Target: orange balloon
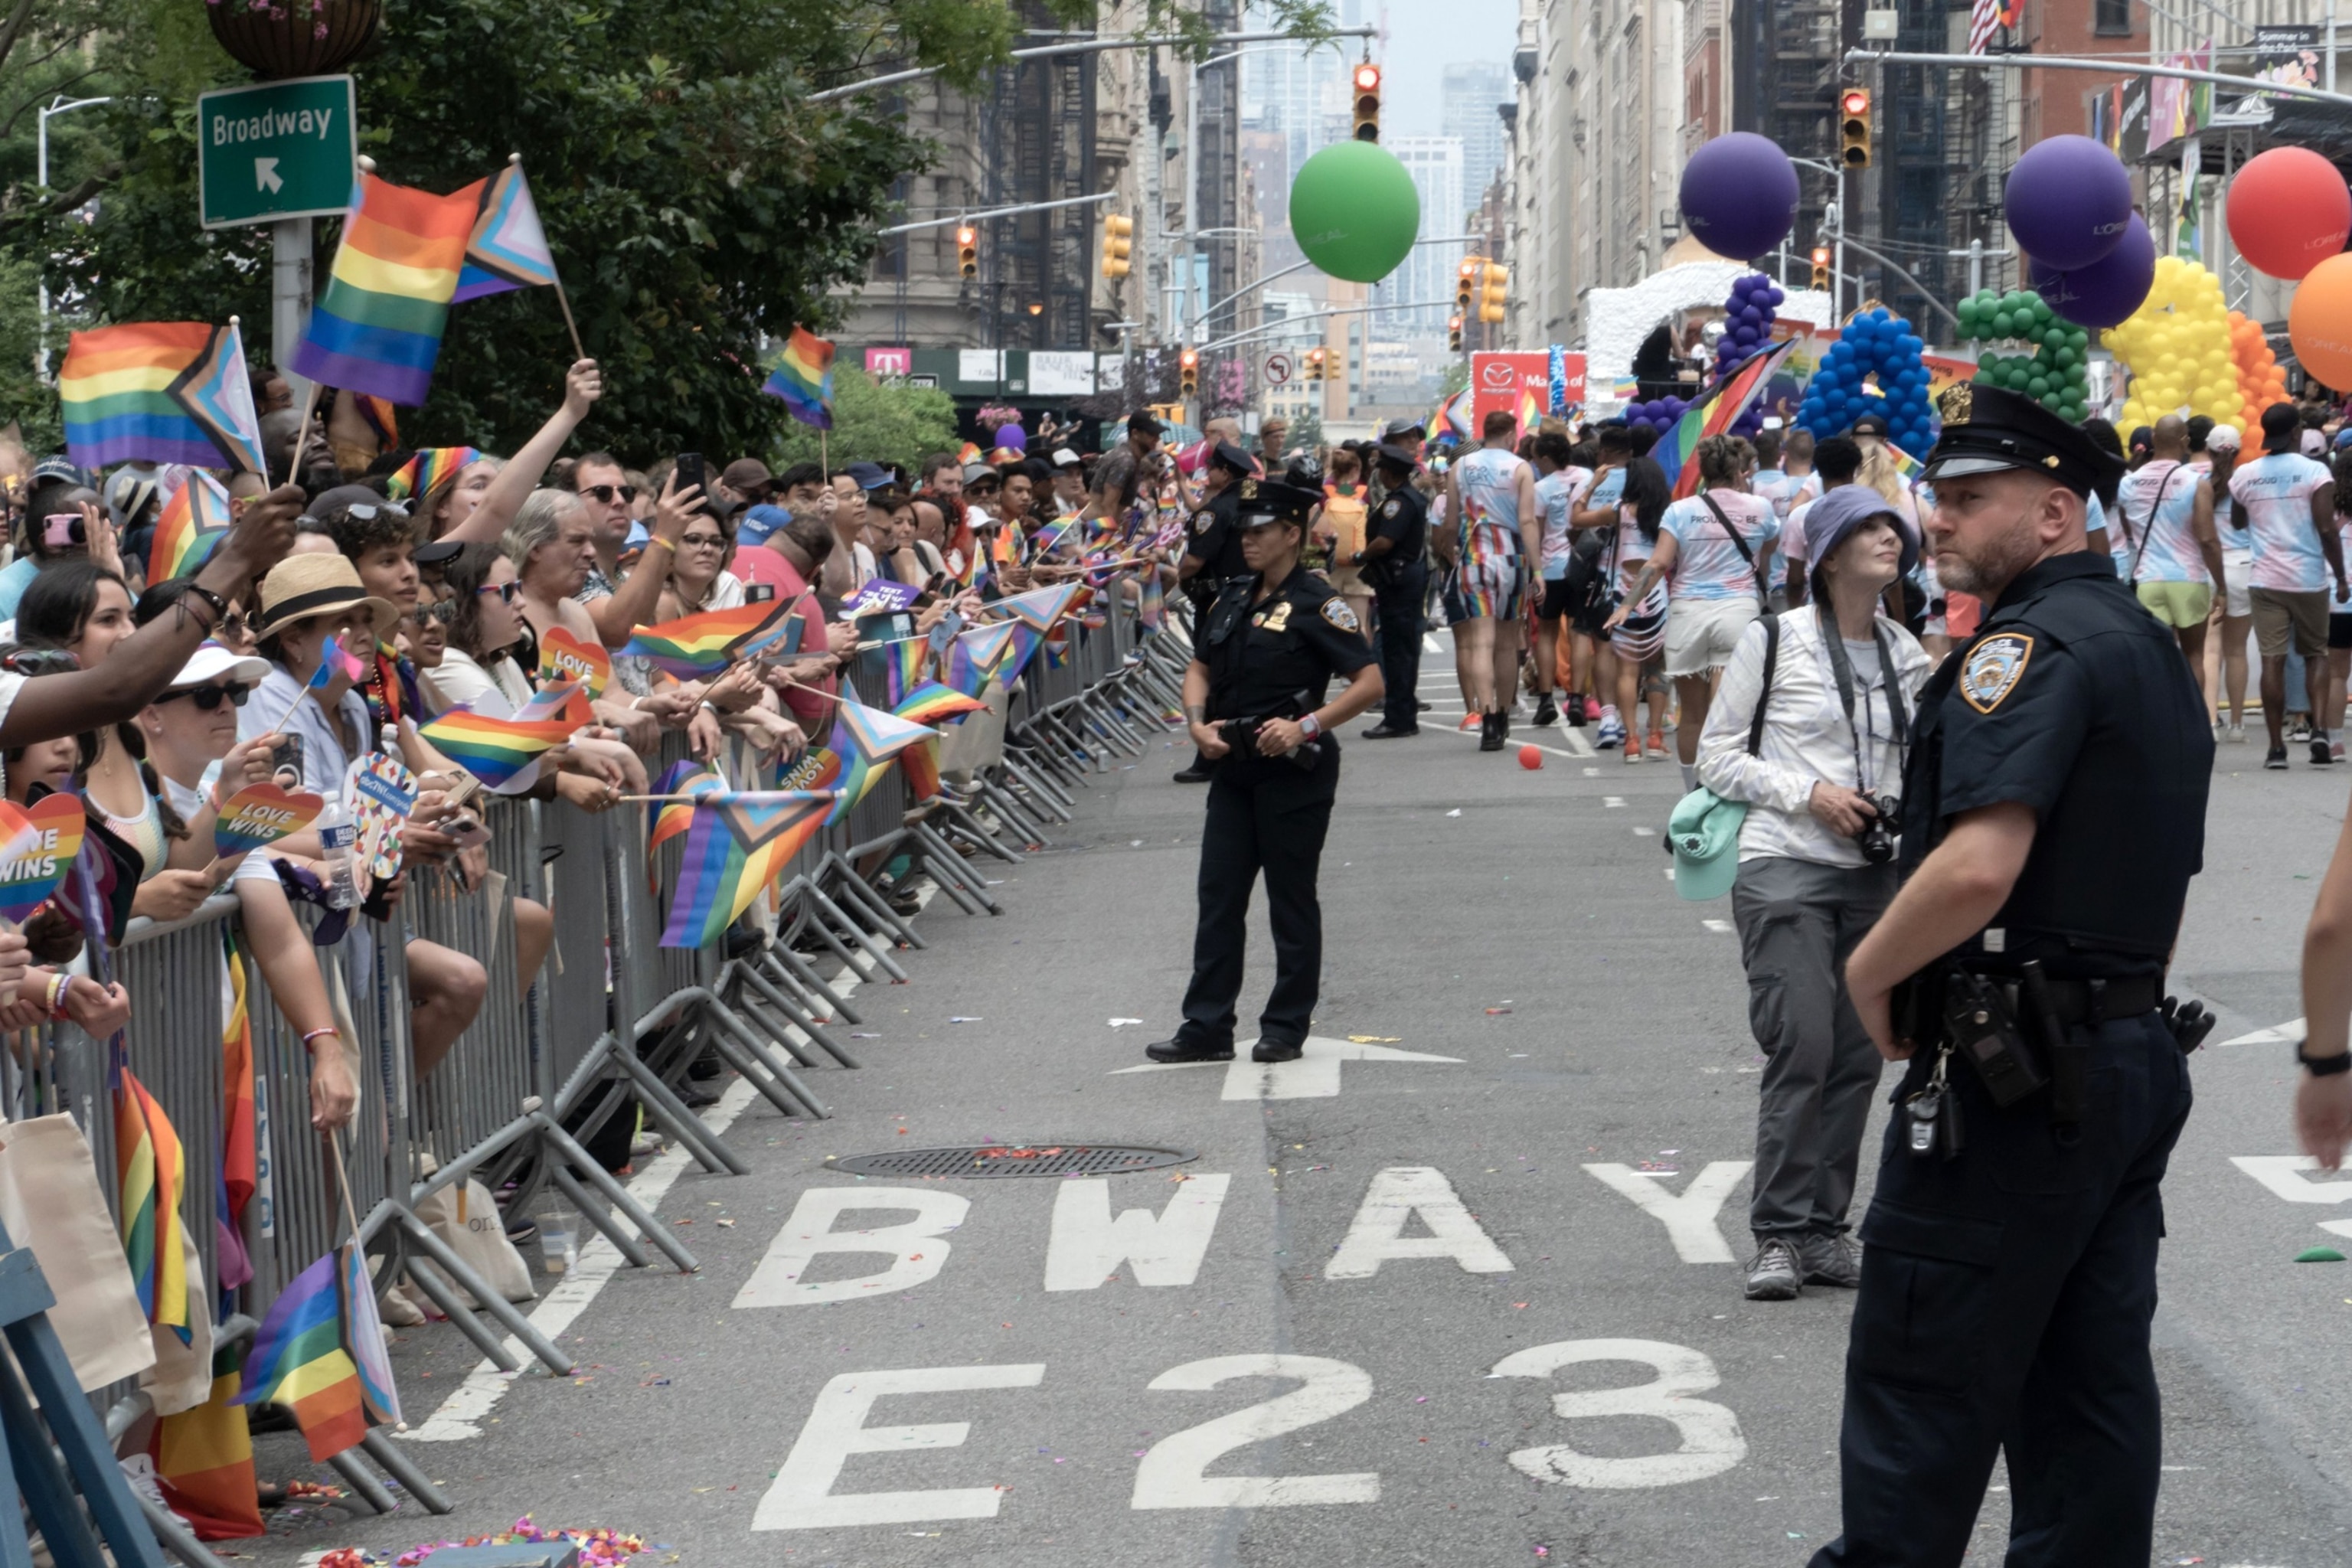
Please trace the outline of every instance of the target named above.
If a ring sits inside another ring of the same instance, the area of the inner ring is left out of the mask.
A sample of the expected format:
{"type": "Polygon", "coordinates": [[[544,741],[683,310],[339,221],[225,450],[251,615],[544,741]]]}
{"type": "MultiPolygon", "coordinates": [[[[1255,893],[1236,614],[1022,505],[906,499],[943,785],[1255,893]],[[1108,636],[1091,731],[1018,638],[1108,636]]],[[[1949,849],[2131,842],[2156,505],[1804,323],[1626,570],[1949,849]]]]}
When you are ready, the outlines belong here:
{"type": "Polygon", "coordinates": [[[2320,262],[2301,280],[2289,310],[2289,337],[2297,357],[2307,373],[2329,387],[2352,389],[2352,253],[2339,253],[2320,262]]]}

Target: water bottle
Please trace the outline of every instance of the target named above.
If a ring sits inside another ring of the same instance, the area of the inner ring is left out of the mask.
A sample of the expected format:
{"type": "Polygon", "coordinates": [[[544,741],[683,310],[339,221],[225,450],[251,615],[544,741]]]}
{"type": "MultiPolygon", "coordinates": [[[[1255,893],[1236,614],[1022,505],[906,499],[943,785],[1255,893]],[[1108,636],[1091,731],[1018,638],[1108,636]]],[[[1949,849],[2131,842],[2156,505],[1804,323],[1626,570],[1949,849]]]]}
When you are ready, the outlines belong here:
{"type": "Polygon", "coordinates": [[[329,908],[341,910],[353,908],[358,900],[352,868],[352,848],[356,837],[356,826],[345,820],[338,804],[331,800],[320,814],[319,830],[328,866],[327,889],[329,908]]]}
{"type": "Polygon", "coordinates": [[[569,1210],[563,1202],[551,1191],[543,1196],[533,1218],[538,1227],[543,1270],[550,1275],[563,1275],[576,1266],[578,1259],[577,1245],[569,1210]]]}

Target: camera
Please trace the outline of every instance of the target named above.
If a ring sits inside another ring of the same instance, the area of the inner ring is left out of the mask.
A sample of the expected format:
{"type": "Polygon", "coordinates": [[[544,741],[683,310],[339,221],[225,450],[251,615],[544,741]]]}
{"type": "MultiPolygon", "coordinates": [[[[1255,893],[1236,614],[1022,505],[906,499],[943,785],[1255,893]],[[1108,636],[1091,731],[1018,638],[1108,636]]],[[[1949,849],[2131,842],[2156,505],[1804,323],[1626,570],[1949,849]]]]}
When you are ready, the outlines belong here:
{"type": "Polygon", "coordinates": [[[1876,815],[1869,820],[1855,838],[1865,862],[1874,865],[1887,864],[1895,858],[1897,838],[1902,829],[1899,804],[1893,796],[1873,794],[1867,797],[1876,815]]]}

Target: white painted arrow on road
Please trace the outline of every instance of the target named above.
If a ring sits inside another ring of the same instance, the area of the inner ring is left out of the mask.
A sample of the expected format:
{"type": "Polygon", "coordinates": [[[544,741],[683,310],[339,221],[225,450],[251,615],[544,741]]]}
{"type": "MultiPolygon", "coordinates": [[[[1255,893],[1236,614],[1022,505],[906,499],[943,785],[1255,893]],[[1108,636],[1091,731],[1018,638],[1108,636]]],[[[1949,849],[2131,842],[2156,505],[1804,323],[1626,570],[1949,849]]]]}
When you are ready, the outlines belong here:
{"type": "Polygon", "coordinates": [[[284,181],[277,172],[279,160],[275,157],[256,157],[255,162],[257,189],[273,193],[282,190],[284,181]]]}
{"type": "Polygon", "coordinates": [[[1461,1058],[1402,1050],[1378,1045],[1309,1037],[1299,1060],[1263,1065],[1248,1059],[1253,1042],[1239,1043],[1232,1063],[1147,1063],[1118,1070],[1112,1075],[1174,1070],[1185,1068],[1223,1065],[1227,1068],[1221,1100],[1238,1100],[1337,1097],[1341,1091],[1341,1063],[1348,1061],[1393,1061],[1458,1064],[1461,1058]]]}
{"type": "Polygon", "coordinates": [[[2306,1037],[2305,1019],[2299,1017],[2272,1027],[2258,1030],[2220,1042],[2220,1047],[2230,1047],[2302,1043],[2306,1037]]]}

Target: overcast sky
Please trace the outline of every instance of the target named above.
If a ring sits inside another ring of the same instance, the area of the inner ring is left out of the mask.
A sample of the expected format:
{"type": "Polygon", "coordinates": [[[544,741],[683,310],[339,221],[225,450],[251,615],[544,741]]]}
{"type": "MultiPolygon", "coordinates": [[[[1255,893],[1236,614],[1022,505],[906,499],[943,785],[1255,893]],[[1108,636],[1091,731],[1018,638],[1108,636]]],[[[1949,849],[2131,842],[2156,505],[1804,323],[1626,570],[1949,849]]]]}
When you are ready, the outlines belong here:
{"type": "MultiPolygon", "coordinates": [[[[1515,45],[1518,11],[1517,0],[1388,0],[1385,7],[1388,34],[1385,47],[1377,48],[1384,66],[1383,127],[1403,136],[1435,135],[1441,133],[1439,93],[1444,66],[1459,61],[1485,60],[1508,67],[1515,45]]],[[[1383,7],[1368,2],[1364,8],[1369,19],[1378,21],[1383,7]]]]}

